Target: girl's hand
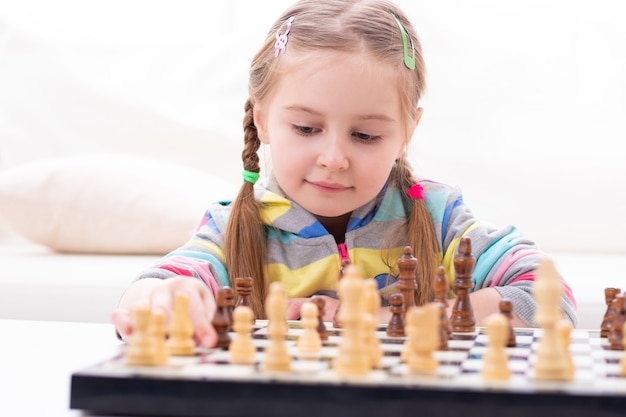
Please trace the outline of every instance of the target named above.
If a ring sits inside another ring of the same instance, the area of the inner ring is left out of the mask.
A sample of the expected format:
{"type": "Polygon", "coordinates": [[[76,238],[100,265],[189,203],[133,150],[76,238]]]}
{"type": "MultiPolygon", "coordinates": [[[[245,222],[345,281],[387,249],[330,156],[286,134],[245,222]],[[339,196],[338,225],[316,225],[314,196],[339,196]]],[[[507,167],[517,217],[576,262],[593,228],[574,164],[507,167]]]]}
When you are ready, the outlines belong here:
{"type": "Polygon", "coordinates": [[[193,325],[196,344],[208,347],[214,347],[217,341],[217,336],[215,330],[211,324],[216,308],[216,304],[213,295],[208,287],[198,279],[184,276],[160,280],[153,279],[149,280],[140,280],[130,286],[127,292],[132,294],[128,296],[125,294],[119,308],[113,312],[111,318],[116,329],[122,339],[127,341],[133,330],[130,312],[134,306],[147,305],[163,312],[168,324],[173,312],[173,305],[175,294],[182,293],[189,297],[189,313],[193,325]]]}
{"type": "MultiPolygon", "coordinates": [[[[311,298],[292,298],[288,300],[287,316],[287,320],[298,320],[302,314],[300,314],[301,306],[305,303],[311,301],[311,298]]],[[[323,321],[328,322],[332,322],[336,311],[339,305],[339,300],[323,295],[318,296],[323,298],[325,302],[323,321]]]]}

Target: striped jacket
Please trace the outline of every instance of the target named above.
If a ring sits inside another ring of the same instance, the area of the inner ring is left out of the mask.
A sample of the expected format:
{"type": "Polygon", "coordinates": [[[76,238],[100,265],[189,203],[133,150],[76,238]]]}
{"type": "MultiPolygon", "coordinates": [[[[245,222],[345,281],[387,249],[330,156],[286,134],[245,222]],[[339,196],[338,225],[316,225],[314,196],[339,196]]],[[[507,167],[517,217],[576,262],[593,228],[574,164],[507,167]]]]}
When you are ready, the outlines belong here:
{"type": "MultiPolygon", "coordinates": [[[[308,297],[316,293],[327,293],[336,290],[341,260],[346,257],[359,266],[366,277],[376,278],[380,288],[389,284],[389,259],[399,259],[404,245],[400,244],[386,255],[382,255],[381,248],[389,231],[404,226],[406,215],[399,191],[391,187],[385,187],[374,200],[354,211],[348,225],[344,243],[340,245],[311,214],[284,195],[274,181],[256,183],[255,189],[256,197],[263,205],[261,216],[266,227],[268,243],[268,267],[271,278],[283,282],[288,297],[308,297]]],[[[475,219],[470,210],[465,204],[458,188],[423,179],[425,202],[430,213],[438,240],[442,265],[446,270],[450,285],[454,280],[453,259],[461,237],[470,237],[476,264],[473,272],[474,290],[493,286],[502,296],[512,300],[515,313],[526,323],[534,325],[535,303],[531,292],[535,276],[534,270],[543,254],[533,242],[523,237],[519,230],[512,226],[499,229],[475,219]]],[[[182,247],[169,253],[156,265],[140,275],[139,279],[148,277],[165,278],[177,275],[194,276],[204,281],[215,293],[221,285],[230,285],[223,254],[224,232],[231,208],[230,201],[221,201],[210,206],[192,238],[182,247]]],[[[577,321],[574,296],[567,284],[563,281],[561,306],[566,316],[575,325],[577,321]]]]}

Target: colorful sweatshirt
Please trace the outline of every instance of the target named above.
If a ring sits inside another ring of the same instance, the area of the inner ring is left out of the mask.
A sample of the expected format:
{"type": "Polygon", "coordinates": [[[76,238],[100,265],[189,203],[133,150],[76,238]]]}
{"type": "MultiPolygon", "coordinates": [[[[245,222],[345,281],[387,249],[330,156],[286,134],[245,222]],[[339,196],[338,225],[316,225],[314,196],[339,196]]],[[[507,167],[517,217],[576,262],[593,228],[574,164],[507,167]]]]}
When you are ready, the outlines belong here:
{"type": "MultiPolygon", "coordinates": [[[[404,246],[401,241],[396,248],[388,248],[390,256],[383,256],[381,247],[386,240],[389,231],[405,225],[406,215],[399,190],[387,185],[375,199],[354,211],[349,222],[344,243],[339,245],[314,216],[294,202],[287,199],[273,179],[255,184],[255,196],[263,205],[261,216],[266,228],[268,243],[268,268],[271,278],[282,282],[288,297],[309,297],[314,294],[336,291],[341,260],[347,257],[360,268],[364,276],[375,278],[381,288],[389,283],[389,259],[399,259],[404,246]]],[[[427,180],[421,180],[425,195],[425,202],[430,214],[439,244],[441,264],[445,267],[450,287],[455,278],[453,260],[461,237],[470,237],[476,262],[472,277],[474,282],[473,291],[493,286],[502,296],[512,300],[515,314],[530,325],[536,325],[533,319],[536,307],[532,294],[535,267],[544,255],[533,242],[523,237],[519,230],[512,226],[497,228],[476,220],[466,205],[458,188],[427,180]]],[[[216,293],[220,286],[230,285],[223,252],[224,233],[231,208],[231,201],[221,201],[210,206],[193,237],[182,247],[166,255],[158,264],[141,274],[139,278],[166,278],[177,275],[193,276],[202,280],[216,293]]],[[[575,325],[577,321],[575,303],[571,290],[563,280],[561,306],[566,317],[575,325]]]]}

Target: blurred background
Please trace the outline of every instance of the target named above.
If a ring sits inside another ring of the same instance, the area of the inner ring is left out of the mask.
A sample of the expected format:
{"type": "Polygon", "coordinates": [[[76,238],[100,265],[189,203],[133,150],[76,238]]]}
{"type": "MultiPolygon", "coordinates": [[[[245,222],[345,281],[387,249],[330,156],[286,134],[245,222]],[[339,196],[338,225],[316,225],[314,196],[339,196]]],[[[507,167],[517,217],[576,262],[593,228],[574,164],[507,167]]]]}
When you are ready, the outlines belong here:
{"type": "MultiPolygon", "coordinates": [[[[423,176],[461,186],[477,216],[497,224],[513,223],[547,250],[626,253],[626,172],[622,149],[626,134],[626,8],[621,0],[528,0],[520,1],[472,0],[440,1],[396,0],[417,27],[428,68],[428,92],[422,103],[426,111],[413,139],[412,161],[423,176]]],[[[76,154],[109,153],[140,155],[171,161],[215,174],[239,184],[243,104],[247,96],[247,65],[276,17],[292,1],[276,0],[168,1],[0,0],[0,173],[36,159],[76,154]]]]}

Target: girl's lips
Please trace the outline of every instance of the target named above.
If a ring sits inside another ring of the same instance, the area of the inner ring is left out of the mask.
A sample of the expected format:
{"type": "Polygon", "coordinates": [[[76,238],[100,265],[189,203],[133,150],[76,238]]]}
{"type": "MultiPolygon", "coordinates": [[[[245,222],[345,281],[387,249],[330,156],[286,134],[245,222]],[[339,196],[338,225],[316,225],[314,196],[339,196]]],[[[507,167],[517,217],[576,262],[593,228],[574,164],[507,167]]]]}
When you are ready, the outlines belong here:
{"type": "Polygon", "coordinates": [[[317,182],[307,181],[311,186],[322,191],[329,192],[339,192],[347,190],[352,187],[348,187],[341,184],[319,181],[317,182]]]}

